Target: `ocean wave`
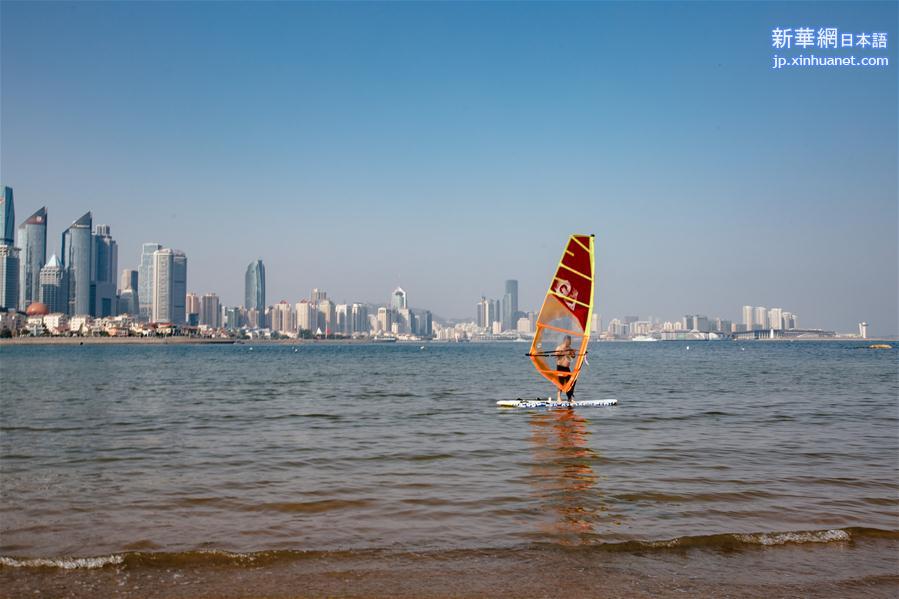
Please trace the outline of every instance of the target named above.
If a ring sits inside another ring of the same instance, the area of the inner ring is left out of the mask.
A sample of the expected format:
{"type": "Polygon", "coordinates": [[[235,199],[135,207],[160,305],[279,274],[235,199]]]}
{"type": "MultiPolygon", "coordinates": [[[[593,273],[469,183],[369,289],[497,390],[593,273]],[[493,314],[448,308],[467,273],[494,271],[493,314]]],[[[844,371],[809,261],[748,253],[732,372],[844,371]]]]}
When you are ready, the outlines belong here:
{"type": "Polygon", "coordinates": [[[125,554],[114,554],[108,556],[73,558],[33,558],[29,559],[0,556],[0,567],[19,568],[56,568],[69,570],[76,569],[94,569],[112,565],[122,564],[125,560],[125,554]]]}
{"type": "Polygon", "coordinates": [[[128,568],[149,567],[156,568],[216,566],[257,567],[277,562],[316,559],[336,560],[387,555],[400,558],[405,554],[419,558],[424,556],[443,557],[471,553],[501,554],[505,552],[516,553],[530,549],[560,549],[566,551],[587,551],[641,553],[648,551],[759,548],[804,544],[848,543],[865,539],[885,539],[899,542],[899,531],[857,527],[803,531],[744,533],[729,533],[680,537],[664,540],[637,540],[574,546],[548,543],[536,543],[521,547],[427,550],[373,548],[350,550],[270,550],[245,553],[221,550],[205,550],[178,552],[131,552],[93,557],[32,558],[0,556],[0,568],[22,568],[93,569],[115,566],[128,568]]]}

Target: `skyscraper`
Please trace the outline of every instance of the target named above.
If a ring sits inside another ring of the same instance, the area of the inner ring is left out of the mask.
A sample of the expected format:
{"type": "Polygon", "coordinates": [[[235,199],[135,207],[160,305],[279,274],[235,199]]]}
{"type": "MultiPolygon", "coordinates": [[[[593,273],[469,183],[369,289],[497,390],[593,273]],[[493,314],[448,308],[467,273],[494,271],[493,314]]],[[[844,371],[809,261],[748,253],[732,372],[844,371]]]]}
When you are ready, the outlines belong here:
{"type": "Polygon", "coordinates": [[[19,305],[21,309],[26,309],[32,303],[39,301],[40,297],[40,270],[46,261],[47,210],[44,206],[27,218],[18,228],[17,235],[17,246],[20,251],[19,286],[19,305]]]}
{"type": "Polygon", "coordinates": [[[502,326],[503,330],[512,330],[515,328],[518,311],[518,280],[505,280],[505,292],[502,302],[502,326]]]}
{"type": "Polygon", "coordinates": [[[0,243],[0,310],[14,310],[18,309],[19,292],[18,293],[19,273],[19,250],[10,243],[0,243]]]}
{"type": "Polygon", "coordinates": [[[315,331],[318,325],[318,316],[317,305],[306,300],[302,300],[295,305],[297,331],[315,331]]]}
{"type": "Polygon", "coordinates": [[[367,305],[358,303],[354,303],[351,308],[352,312],[352,326],[351,333],[360,333],[367,334],[370,332],[370,328],[367,305]]]}
{"type": "Polygon", "coordinates": [[[153,275],[154,254],[157,250],[162,249],[162,245],[158,243],[144,243],[142,246],[141,256],[138,270],[139,274],[138,279],[138,300],[140,317],[145,320],[150,320],[152,315],[153,287],[154,276],[153,275]]]}
{"type": "Polygon", "coordinates": [[[3,186],[0,198],[0,309],[7,310],[14,310],[18,308],[19,298],[18,284],[20,275],[19,251],[13,244],[14,221],[15,217],[12,188],[3,186]]]}
{"type": "Polygon", "coordinates": [[[327,299],[327,292],[323,290],[317,288],[313,288],[310,299],[311,302],[316,305],[322,300],[327,299]]]}
{"type": "Polygon", "coordinates": [[[200,297],[199,318],[199,324],[208,326],[212,328],[219,328],[222,326],[220,317],[221,311],[219,297],[214,293],[207,293],[200,297]]]}
{"type": "Polygon", "coordinates": [[[2,189],[2,194],[0,194],[0,237],[0,245],[6,244],[11,246],[14,242],[13,233],[15,216],[13,196],[13,189],[7,186],[0,186],[2,189]]]}
{"type": "Polygon", "coordinates": [[[106,225],[96,225],[92,240],[93,244],[93,256],[92,280],[95,290],[94,308],[92,314],[99,317],[113,316],[117,314],[116,285],[116,278],[118,274],[117,245],[110,233],[110,227],[106,225]]]}
{"type": "Polygon", "coordinates": [[[384,333],[390,333],[392,328],[392,311],[386,307],[379,307],[377,314],[378,331],[384,333]]]}
{"type": "Polygon", "coordinates": [[[408,307],[407,302],[407,294],[401,287],[397,287],[391,295],[390,306],[392,310],[396,311],[401,309],[405,309],[408,307]]]}
{"type": "Polygon", "coordinates": [[[753,321],[754,323],[754,329],[759,330],[763,330],[768,328],[767,309],[764,307],[760,306],[755,308],[753,321]]]}
{"type": "Polygon", "coordinates": [[[93,314],[95,292],[92,282],[92,219],[91,212],[87,212],[62,233],[62,260],[68,287],[67,294],[68,314],[74,316],[85,316],[93,314]]]}
{"type": "Polygon", "coordinates": [[[153,295],[151,318],[152,322],[167,322],[175,324],[185,324],[185,316],[187,260],[182,251],[164,248],[154,252],[153,271],[154,279],[152,283],[153,295]]]}
{"type": "Polygon", "coordinates": [[[56,254],[53,254],[40,271],[40,288],[39,301],[47,306],[50,313],[64,313],[68,310],[67,299],[67,286],[65,281],[64,270],[62,265],[56,254]]]}
{"type": "Polygon", "coordinates": [[[137,270],[128,269],[124,269],[121,273],[119,284],[119,292],[118,313],[134,316],[139,316],[139,305],[138,290],[139,282],[137,270]]]}
{"type": "Polygon", "coordinates": [[[172,301],[174,321],[175,324],[186,324],[186,311],[187,275],[187,259],[185,253],[179,250],[173,250],[173,273],[172,290],[173,296],[172,301]]]}
{"type": "MultiPolygon", "coordinates": [[[[255,261],[248,265],[245,276],[245,308],[248,310],[255,309],[258,316],[264,314],[266,306],[265,289],[265,268],[261,259],[255,261]]],[[[260,327],[264,326],[264,322],[258,322],[258,317],[256,322],[250,322],[251,326],[260,327]]]]}
{"type": "Polygon", "coordinates": [[[200,324],[200,318],[201,306],[200,297],[194,293],[187,293],[185,303],[185,316],[187,324],[194,326],[200,324]]]}

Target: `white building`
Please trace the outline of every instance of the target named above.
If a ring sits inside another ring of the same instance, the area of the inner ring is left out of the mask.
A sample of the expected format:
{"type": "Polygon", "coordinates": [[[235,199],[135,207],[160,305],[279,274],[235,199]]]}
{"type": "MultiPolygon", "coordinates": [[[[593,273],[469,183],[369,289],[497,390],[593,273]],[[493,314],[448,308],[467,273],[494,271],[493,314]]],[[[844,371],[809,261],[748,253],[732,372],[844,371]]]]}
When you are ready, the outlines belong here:
{"type": "Polygon", "coordinates": [[[296,313],[296,326],[298,331],[315,331],[318,327],[318,311],[316,305],[306,300],[302,300],[295,305],[296,313]]]}
{"type": "Polygon", "coordinates": [[[768,313],[765,307],[760,306],[755,308],[753,323],[754,329],[768,329],[768,313]]]}
{"type": "Polygon", "coordinates": [[[151,321],[156,322],[169,322],[175,324],[185,324],[187,261],[186,257],[183,252],[169,248],[163,248],[153,252],[153,272],[151,321]]]}
{"type": "Polygon", "coordinates": [[[753,318],[753,307],[749,305],[744,305],[742,309],[742,319],[747,331],[753,330],[754,321],[753,318]]]}

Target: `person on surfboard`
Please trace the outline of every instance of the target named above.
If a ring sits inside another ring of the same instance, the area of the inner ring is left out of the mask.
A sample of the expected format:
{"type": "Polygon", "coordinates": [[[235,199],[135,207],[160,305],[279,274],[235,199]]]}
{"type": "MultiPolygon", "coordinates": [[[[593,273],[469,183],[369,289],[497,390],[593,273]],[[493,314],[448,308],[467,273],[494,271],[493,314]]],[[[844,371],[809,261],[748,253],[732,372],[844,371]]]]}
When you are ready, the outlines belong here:
{"type": "MultiPolygon", "coordinates": [[[[570,368],[571,360],[575,357],[576,353],[571,346],[571,336],[565,336],[561,344],[557,346],[554,353],[557,361],[556,370],[563,372],[571,372],[570,368]]],[[[575,381],[566,393],[568,401],[572,402],[574,394],[575,381]]],[[[559,375],[559,383],[564,386],[571,377],[568,375],[559,375]]],[[[561,402],[561,388],[557,394],[557,401],[561,402]]]]}

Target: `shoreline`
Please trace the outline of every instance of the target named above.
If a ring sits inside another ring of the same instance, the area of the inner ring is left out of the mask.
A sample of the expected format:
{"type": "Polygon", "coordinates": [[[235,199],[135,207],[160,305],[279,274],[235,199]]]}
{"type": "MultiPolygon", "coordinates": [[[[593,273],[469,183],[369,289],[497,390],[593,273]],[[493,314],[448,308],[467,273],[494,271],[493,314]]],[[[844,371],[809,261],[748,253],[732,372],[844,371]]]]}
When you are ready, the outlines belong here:
{"type": "MultiPolygon", "coordinates": [[[[0,339],[0,346],[55,345],[99,345],[103,344],[116,345],[228,345],[236,344],[279,345],[344,344],[370,344],[399,345],[424,343],[429,344],[464,345],[464,343],[430,340],[400,341],[387,344],[369,339],[240,339],[185,337],[177,336],[163,337],[41,337],[20,336],[11,338],[0,339]]],[[[820,338],[816,339],[763,339],[741,340],[726,339],[714,340],[658,340],[658,342],[695,343],[732,342],[748,343],[837,342],[853,342],[866,345],[882,343],[894,344],[899,343],[897,339],[887,338],[852,339],[845,338],[820,338]]],[[[594,340],[593,343],[635,343],[639,344],[647,342],[621,339],[623,340],[594,340]]],[[[491,343],[515,343],[512,341],[471,341],[472,344],[491,343]]]]}
{"type": "Polygon", "coordinates": [[[202,559],[180,559],[176,556],[129,560],[94,568],[0,567],[0,598],[42,595],[71,597],[126,596],[166,599],[191,599],[204,597],[255,598],[380,597],[426,599],[484,597],[646,597],[722,596],[735,597],[790,596],[843,597],[849,596],[892,597],[899,586],[899,578],[891,558],[899,548],[897,539],[867,538],[849,542],[798,544],[722,549],[697,548],[631,552],[600,552],[589,546],[532,546],[509,550],[484,548],[418,552],[342,551],[331,555],[315,552],[288,560],[262,554],[259,559],[232,559],[215,550],[202,559]]]}

